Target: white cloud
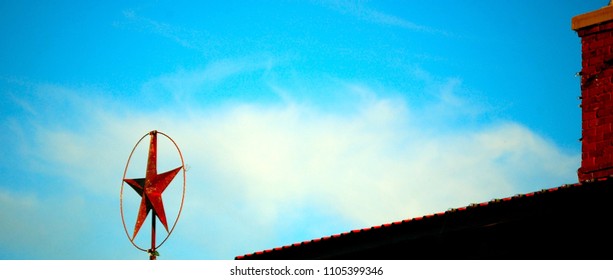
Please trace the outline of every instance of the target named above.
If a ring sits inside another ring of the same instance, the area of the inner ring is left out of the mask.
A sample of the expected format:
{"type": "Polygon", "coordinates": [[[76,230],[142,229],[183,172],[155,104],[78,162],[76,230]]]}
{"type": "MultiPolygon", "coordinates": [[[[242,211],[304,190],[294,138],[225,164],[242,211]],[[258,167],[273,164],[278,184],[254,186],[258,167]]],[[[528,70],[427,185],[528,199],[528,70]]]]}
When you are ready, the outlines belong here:
{"type": "Polygon", "coordinates": [[[0,236],[0,247],[4,249],[0,253],[0,259],[10,258],[24,259],[37,258],[52,259],[62,259],[81,258],[87,256],[88,242],[92,237],[83,236],[83,227],[87,229],[96,222],[86,220],[86,216],[82,215],[83,211],[89,211],[84,200],[76,196],[57,196],[53,195],[45,197],[32,193],[24,193],[6,190],[6,185],[0,188],[0,226],[3,230],[0,236]]]}
{"type": "Polygon", "coordinates": [[[170,97],[168,101],[174,104],[177,103],[183,106],[194,102],[194,98],[219,85],[229,78],[235,76],[245,75],[256,72],[263,76],[279,61],[267,55],[254,55],[235,59],[221,60],[208,64],[205,68],[193,70],[188,70],[182,69],[170,74],[162,75],[146,82],[142,87],[141,91],[144,97],[151,103],[159,102],[160,97],[170,97]]]}
{"type": "MultiPolygon", "coordinates": [[[[181,148],[188,166],[186,207],[171,243],[187,254],[195,254],[200,258],[227,258],[257,250],[372,225],[410,218],[468,204],[573,182],[579,156],[563,154],[556,146],[520,124],[511,122],[490,123],[474,128],[438,127],[448,116],[435,114],[467,102],[455,94],[453,86],[445,88],[440,104],[429,104],[439,109],[412,108],[404,97],[394,97],[360,84],[341,83],[338,90],[352,97],[342,106],[354,108],[340,113],[285,99],[282,103],[234,103],[216,108],[199,108],[196,104],[167,107],[164,113],[139,110],[109,100],[73,98],[75,114],[87,125],[79,127],[65,126],[59,118],[54,126],[36,126],[21,129],[34,131],[36,136],[29,149],[48,165],[48,174],[55,174],[69,184],[63,188],[95,198],[80,205],[66,204],[78,210],[96,206],[96,200],[112,204],[100,208],[115,207],[124,166],[130,151],[138,139],[150,130],[157,129],[170,135],[181,148]]],[[[4,206],[5,213],[36,213],[31,198],[12,197],[19,194],[5,192],[1,199],[11,203],[4,206]]],[[[101,239],[100,243],[112,248],[125,238],[117,216],[100,211],[95,214],[84,212],[80,215],[104,216],[105,225],[116,224],[119,234],[112,235],[114,240],[101,239]]],[[[174,78],[173,84],[199,82],[188,73],[174,78]]],[[[36,230],[17,222],[9,238],[22,230],[36,235],[36,230]]],[[[64,102],[72,95],[63,95],[58,99],[49,98],[46,106],[64,102]]],[[[78,221],[85,218],[73,212],[69,217],[78,221]]],[[[44,115],[44,122],[53,121],[54,115],[44,115]]],[[[63,217],[55,216],[48,223],[60,221],[63,217]]],[[[1,239],[8,240],[6,232],[1,239]]]]}

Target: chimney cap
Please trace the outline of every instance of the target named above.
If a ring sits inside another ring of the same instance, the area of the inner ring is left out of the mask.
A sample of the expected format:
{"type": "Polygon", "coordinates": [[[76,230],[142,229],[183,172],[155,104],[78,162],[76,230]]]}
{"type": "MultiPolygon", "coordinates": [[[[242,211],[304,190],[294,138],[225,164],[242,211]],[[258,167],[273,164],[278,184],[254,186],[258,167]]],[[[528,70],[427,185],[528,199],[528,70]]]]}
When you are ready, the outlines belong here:
{"type": "Polygon", "coordinates": [[[579,29],[590,26],[613,20],[613,0],[610,0],[609,5],[600,9],[590,12],[573,17],[571,24],[571,28],[576,31],[579,29]]]}

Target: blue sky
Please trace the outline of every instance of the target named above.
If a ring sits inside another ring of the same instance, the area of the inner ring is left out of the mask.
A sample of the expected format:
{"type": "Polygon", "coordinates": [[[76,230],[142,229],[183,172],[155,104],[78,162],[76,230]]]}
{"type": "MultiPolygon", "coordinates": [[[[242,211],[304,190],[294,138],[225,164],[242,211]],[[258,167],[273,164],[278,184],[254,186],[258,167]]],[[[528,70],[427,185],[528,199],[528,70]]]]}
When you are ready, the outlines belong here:
{"type": "MultiPolygon", "coordinates": [[[[169,134],[180,147],[188,167],[185,206],[172,236],[160,249],[160,259],[231,259],[235,256],[356,229],[433,213],[474,203],[576,182],[576,170],[580,164],[579,78],[574,75],[581,69],[581,41],[570,27],[571,17],[606,6],[606,1],[358,1],[236,1],[1,1],[0,6],[0,111],[2,123],[0,173],[0,259],[146,259],[146,254],[133,248],[125,234],[120,217],[119,196],[124,167],[134,144],[151,129],[169,134]]],[[[159,171],[176,167],[172,152],[160,153],[159,171]]],[[[144,176],[144,156],[139,156],[130,170],[132,177],[144,176]]],[[[163,198],[171,209],[181,187],[172,185],[163,198]]],[[[137,199],[136,194],[125,192],[125,200],[137,199]]]]}

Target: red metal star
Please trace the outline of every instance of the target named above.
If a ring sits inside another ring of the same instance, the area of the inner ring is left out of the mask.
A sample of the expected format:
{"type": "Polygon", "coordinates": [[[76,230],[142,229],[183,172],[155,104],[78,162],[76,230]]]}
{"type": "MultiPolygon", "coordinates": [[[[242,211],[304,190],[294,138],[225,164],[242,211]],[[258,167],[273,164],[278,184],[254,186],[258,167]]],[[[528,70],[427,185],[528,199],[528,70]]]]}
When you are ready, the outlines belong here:
{"type": "Polygon", "coordinates": [[[145,178],[131,179],[124,179],[124,181],[132,187],[141,197],[141,201],[132,239],[134,239],[142,226],[151,209],[153,209],[153,220],[157,216],[160,221],[168,232],[168,227],[162,199],[162,193],[169,185],[179,171],[181,170],[182,166],[157,175],[157,131],[153,131],[149,133],[151,134],[146,173],[145,178]]]}

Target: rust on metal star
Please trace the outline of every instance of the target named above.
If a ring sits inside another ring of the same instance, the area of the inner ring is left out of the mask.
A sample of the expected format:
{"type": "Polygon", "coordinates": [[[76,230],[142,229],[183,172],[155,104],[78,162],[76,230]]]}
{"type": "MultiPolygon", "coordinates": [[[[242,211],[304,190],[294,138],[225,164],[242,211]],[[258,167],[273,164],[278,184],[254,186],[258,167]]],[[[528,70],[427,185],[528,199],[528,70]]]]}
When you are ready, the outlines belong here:
{"type": "Polygon", "coordinates": [[[131,240],[134,240],[150,211],[153,210],[153,218],[157,217],[167,231],[169,231],[163,203],[162,194],[183,166],[178,167],[169,171],[159,174],[157,172],[157,131],[150,131],[150,142],[148,154],[148,158],[145,178],[127,179],[123,180],[134,189],[141,197],[141,201],[134,230],[131,240]]]}

